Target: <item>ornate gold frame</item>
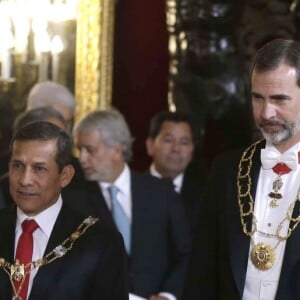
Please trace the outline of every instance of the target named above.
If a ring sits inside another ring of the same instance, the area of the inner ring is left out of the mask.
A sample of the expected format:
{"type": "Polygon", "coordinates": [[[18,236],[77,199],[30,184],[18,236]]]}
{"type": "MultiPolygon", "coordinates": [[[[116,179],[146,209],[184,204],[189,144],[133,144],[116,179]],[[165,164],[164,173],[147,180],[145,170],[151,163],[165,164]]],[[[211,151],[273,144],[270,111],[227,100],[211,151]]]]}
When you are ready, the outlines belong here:
{"type": "Polygon", "coordinates": [[[76,63],[75,86],[75,92],[77,104],[76,120],[80,118],[87,113],[97,108],[105,109],[110,106],[112,94],[112,79],[113,57],[113,43],[115,0],[79,0],[78,9],[76,44],[76,63]]]}

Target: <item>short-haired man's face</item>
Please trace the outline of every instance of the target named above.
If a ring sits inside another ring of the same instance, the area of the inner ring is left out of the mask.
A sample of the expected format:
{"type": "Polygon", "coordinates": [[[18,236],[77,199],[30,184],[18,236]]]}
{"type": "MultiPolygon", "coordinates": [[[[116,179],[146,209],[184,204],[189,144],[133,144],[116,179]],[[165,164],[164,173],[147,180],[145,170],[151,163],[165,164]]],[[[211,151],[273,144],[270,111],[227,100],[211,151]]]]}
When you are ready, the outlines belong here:
{"type": "Polygon", "coordinates": [[[147,147],[148,154],[153,158],[153,162],[158,172],[164,177],[168,177],[173,178],[182,172],[184,172],[187,166],[192,159],[194,149],[194,145],[192,136],[192,132],[189,124],[185,122],[164,121],[162,125],[161,129],[159,133],[155,139],[148,138],[146,143],[147,147]]]}
{"type": "Polygon", "coordinates": [[[71,165],[64,167],[60,173],[55,157],[57,151],[56,140],[41,141],[37,140],[31,140],[29,141],[15,141],[13,145],[11,160],[9,166],[9,172],[10,192],[17,206],[27,215],[35,215],[49,207],[57,201],[62,188],[69,184],[75,171],[71,165]]]}
{"type": "Polygon", "coordinates": [[[300,88],[297,84],[296,79],[296,69],[294,68],[282,63],[277,69],[264,72],[258,72],[254,71],[252,75],[252,106],[254,119],[257,126],[261,131],[266,140],[284,150],[284,151],[300,140],[300,88]]]}
{"type": "Polygon", "coordinates": [[[98,130],[94,129],[87,132],[80,133],[76,134],[75,139],[75,145],[79,152],[79,160],[86,179],[93,181],[97,181],[112,182],[118,174],[121,157],[120,150],[119,152],[118,147],[110,147],[104,143],[98,130]]]}

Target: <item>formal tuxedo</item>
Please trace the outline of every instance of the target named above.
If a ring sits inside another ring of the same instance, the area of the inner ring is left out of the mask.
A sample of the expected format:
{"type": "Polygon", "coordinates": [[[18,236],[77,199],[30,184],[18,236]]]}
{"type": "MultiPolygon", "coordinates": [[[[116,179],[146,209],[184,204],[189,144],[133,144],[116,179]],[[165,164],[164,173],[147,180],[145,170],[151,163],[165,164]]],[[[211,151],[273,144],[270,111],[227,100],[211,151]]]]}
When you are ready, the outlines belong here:
{"type": "MultiPolygon", "coordinates": [[[[208,187],[208,192],[206,196],[206,206],[200,213],[196,238],[193,246],[186,278],[183,296],[183,300],[203,299],[204,294],[206,299],[216,299],[233,300],[242,298],[244,289],[250,244],[250,239],[244,232],[241,224],[237,190],[237,176],[239,169],[239,162],[243,151],[235,151],[218,157],[212,167],[208,187]]],[[[298,226],[287,240],[279,282],[276,296],[276,300],[285,300],[300,299],[300,227],[298,226]]],[[[260,142],[254,152],[250,174],[252,182],[251,193],[254,200],[261,166],[260,157],[260,150],[265,147],[265,142],[260,142]]],[[[297,216],[299,212],[299,205],[296,204],[293,216],[297,216]]],[[[248,217],[247,222],[251,228],[252,218],[248,217]]]]}
{"type": "MultiPolygon", "coordinates": [[[[131,232],[131,253],[129,259],[129,273],[131,292],[144,297],[148,297],[159,292],[168,292],[179,298],[181,291],[187,263],[187,258],[190,248],[190,237],[187,222],[184,215],[182,204],[172,186],[169,182],[162,181],[147,174],[138,174],[134,172],[130,172],[131,176],[132,215],[131,232]]],[[[87,189],[89,194],[85,203],[81,202],[78,208],[83,211],[88,211],[110,226],[115,227],[113,219],[97,182],[89,182],[87,189]]]]}
{"type": "MultiPolygon", "coordinates": [[[[101,219],[99,222],[87,229],[85,233],[75,242],[72,249],[64,256],[46,265],[40,267],[34,278],[32,288],[29,296],[29,300],[58,300],[75,299],[73,300],[104,299],[109,300],[116,299],[123,300],[128,299],[128,291],[126,269],[126,262],[123,244],[120,234],[104,225],[101,219]]],[[[59,245],[75,231],[85,218],[66,205],[64,203],[55,223],[46,248],[45,255],[59,245]]],[[[16,207],[11,207],[0,211],[0,256],[6,260],[13,263],[14,251],[16,215],[16,207]]],[[[12,300],[12,290],[8,275],[0,268],[0,300],[12,300]]]]}

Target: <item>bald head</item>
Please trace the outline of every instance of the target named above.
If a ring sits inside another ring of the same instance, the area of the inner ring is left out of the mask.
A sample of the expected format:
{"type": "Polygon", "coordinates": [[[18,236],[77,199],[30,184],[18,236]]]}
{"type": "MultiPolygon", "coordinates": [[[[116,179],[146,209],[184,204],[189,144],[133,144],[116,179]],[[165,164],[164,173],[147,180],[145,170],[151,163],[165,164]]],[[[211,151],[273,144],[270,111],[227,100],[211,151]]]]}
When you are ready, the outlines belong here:
{"type": "Polygon", "coordinates": [[[27,105],[26,110],[30,110],[34,108],[42,107],[46,106],[50,106],[57,110],[65,119],[67,126],[68,131],[72,132],[73,123],[75,112],[75,107],[76,103],[73,95],[66,87],[54,82],[46,81],[35,84],[30,91],[27,101],[27,105]]]}

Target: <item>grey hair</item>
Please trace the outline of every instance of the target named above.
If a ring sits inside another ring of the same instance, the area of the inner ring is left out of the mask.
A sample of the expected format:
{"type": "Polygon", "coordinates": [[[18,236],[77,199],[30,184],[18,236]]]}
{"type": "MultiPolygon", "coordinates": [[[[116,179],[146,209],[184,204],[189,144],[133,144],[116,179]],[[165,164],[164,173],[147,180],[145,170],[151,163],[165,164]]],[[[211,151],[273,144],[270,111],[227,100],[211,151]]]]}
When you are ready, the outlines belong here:
{"type": "Polygon", "coordinates": [[[89,113],[82,118],[77,124],[74,130],[75,135],[93,130],[98,130],[104,143],[109,147],[113,147],[117,145],[121,145],[123,150],[123,157],[126,162],[129,162],[132,156],[132,145],[133,139],[130,132],[128,125],[125,119],[121,113],[116,110],[96,110],[89,113]]]}
{"type": "Polygon", "coordinates": [[[60,84],[50,81],[46,81],[35,84],[32,88],[29,93],[27,100],[27,110],[43,106],[49,106],[56,105],[63,106],[71,110],[73,115],[75,114],[76,104],[75,98],[71,92],[64,86],[60,84]]]}

